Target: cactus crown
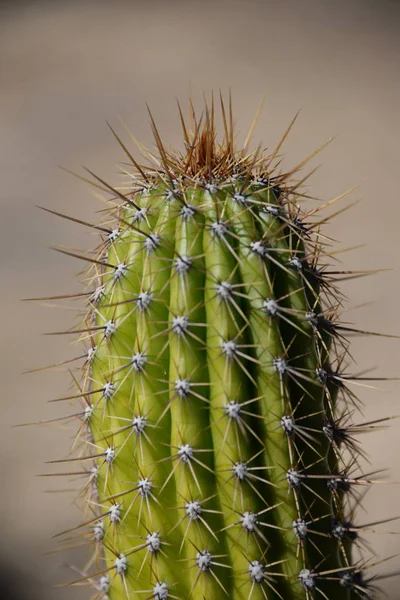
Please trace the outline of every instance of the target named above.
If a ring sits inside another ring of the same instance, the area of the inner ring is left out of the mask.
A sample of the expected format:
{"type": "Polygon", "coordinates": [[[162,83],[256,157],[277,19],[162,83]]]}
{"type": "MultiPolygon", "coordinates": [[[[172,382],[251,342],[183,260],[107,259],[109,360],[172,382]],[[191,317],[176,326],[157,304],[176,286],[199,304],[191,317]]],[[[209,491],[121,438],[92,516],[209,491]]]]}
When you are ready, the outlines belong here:
{"type": "Polygon", "coordinates": [[[214,101],[206,105],[200,118],[191,106],[190,123],[186,123],[179,108],[185,150],[178,152],[166,149],[151,116],[157,154],[140,148],[149,163],[141,166],[114,132],[130,163],[122,168],[129,178],[124,188],[114,188],[95,175],[96,185],[108,194],[108,206],[100,225],[85,224],[100,232],[101,241],[91,254],[66,253],[88,262],[85,316],[77,329],[87,345],[81,381],[74,377],[82,407],[79,437],[84,443],[75,460],[95,466],[82,470],[88,517],[74,531],[95,546],[83,582],[94,584],[96,600],[178,599],[212,600],[227,597],[237,600],[373,598],[372,582],[364,574],[367,561],[353,562],[352,551],[367,526],[354,523],[351,503],[372,480],[358,471],[360,451],[356,434],[375,425],[352,422],[358,404],[352,385],[358,378],[344,371],[349,354],[345,332],[353,331],[338,320],[343,299],[336,281],[353,274],[331,270],[319,213],[324,206],[306,212],[297,205],[305,195],[295,177],[306,161],[286,173],[279,172],[281,147],[294,121],[273,153],[248,149],[254,123],[242,149],[236,149],[231,104],[227,108],[221,98],[222,142],[217,141],[214,101]]]}

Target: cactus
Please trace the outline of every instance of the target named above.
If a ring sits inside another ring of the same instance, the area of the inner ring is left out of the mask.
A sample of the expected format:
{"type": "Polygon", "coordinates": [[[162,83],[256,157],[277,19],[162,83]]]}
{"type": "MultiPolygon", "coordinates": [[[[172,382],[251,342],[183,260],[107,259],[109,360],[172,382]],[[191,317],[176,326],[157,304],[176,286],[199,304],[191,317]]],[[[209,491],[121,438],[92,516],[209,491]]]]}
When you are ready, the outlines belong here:
{"type": "Polygon", "coordinates": [[[64,333],[79,335],[86,345],[80,379],[72,371],[75,393],[59,400],[79,399],[81,425],[69,461],[80,464],[77,472],[85,478],[86,516],[80,525],[62,535],[87,541],[92,551],[79,583],[94,586],[96,600],[182,599],[214,600],[226,597],[236,600],[367,599],[374,597],[373,578],[363,573],[372,563],[352,558],[353,550],[368,527],[354,519],[352,504],[375,478],[359,471],[360,446],[356,435],[379,424],[353,421],[359,405],[353,386],[365,378],[345,372],[349,354],[346,334],[357,331],[339,321],[343,300],[337,281],[365,274],[331,269],[320,211],[333,201],[307,212],[296,204],[305,195],[296,176],[306,161],[285,174],[280,171],[280,149],[294,121],[273,154],[249,146],[254,123],[242,149],[236,148],[231,106],[221,101],[222,142],[217,139],[214,101],[206,104],[200,118],[191,106],[189,125],[179,109],[184,145],[182,153],[166,149],[150,114],[158,153],[140,149],[148,160],[145,166],[138,163],[116,133],[112,130],[128,159],[128,184],[117,189],[92,173],[96,186],[108,195],[108,206],[99,225],[45,210],[92,228],[101,238],[92,253],[58,250],[88,263],[84,291],[77,296],[86,301],[84,317],[76,329],[64,333]]]}

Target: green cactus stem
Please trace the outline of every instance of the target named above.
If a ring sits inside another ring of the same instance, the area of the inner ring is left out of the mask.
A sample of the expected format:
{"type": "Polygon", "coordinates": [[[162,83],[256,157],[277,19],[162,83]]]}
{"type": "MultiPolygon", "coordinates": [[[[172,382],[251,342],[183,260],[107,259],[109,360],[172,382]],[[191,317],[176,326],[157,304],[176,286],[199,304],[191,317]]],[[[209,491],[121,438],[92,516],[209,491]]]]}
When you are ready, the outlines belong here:
{"type": "Polygon", "coordinates": [[[356,472],[360,450],[355,434],[363,427],[352,422],[358,404],[352,386],[358,379],[343,372],[349,349],[344,333],[352,330],[341,325],[338,312],[343,300],[336,281],[353,274],[330,269],[323,228],[326,216],[319,222],[320,208],[307,212],[297,206],[303,195],[296,175],[306,161],[286,174],[280,171],[280,144],[273,154],[249,149],[249,135],[243,148],[235,146],[232,112],[221,99],[222,142],[217,138],[214,101],[206,104],[201,118],[191,109],[189,126],[180,112],[184,151],[167,150],[151,117],[158,153],[142,151],[149,162],[141,166],[114,132],[129,161],[127,183],[117,190],[95,175],[95,183],[107,196],[108,206],[99,226],[77,220],[98,232],[100,241],[92,253],[64,252],[87,262],[84,317],[76,330],[87,345],[81,380],[73,376],[82,409],[76,460],[82,464],[87,505],[86,519],[68,537],[86,538],[95,549],[87,566],[87,575],[78,582],[94,584],[96,600],[178,599],[183,600],[276,600],[373,598],[371,583],[363,573],[366,562],[353,561],[352,550],[364,528],[354,524],[349,504],[370,480],[356,472]]]}

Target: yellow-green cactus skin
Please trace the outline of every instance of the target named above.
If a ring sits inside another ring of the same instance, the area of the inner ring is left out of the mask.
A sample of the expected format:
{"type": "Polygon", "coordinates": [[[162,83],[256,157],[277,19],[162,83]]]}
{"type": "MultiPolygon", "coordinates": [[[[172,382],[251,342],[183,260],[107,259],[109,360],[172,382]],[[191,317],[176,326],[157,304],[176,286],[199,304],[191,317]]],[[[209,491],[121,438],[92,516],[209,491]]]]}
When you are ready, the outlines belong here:
{"type": "Polygon", "coordinates": [[[356,433],[368,425],[352,422],[358,404],[351,385],[358,379],[343,372],[349,350],[345,332],[354,331],[340,323],[339,314],[343,299],[336,281],[353,274],[329,267],[329,254],[325,246],[323,205],[306,212],[298,206],[304,195],[298,174],[304,163],[286,173],[281,171],[280,144],[273,153],[249,148],[250,133],[243,147],[236,147],[231,106],[220,104],[221,139],[217,136],[214,101],[206,103],[201,117],[191,107],[189,123],[179,111],[183,134],[183,151],[171,151],[165,146],[151,117],[157,152],[142,150],[147,164],[141,165],[113,131],[129,161],[123,167],[125,182],[117,189],[93,174],[95,184],[107,197],[107,209],[98,225],[66,217],[92,228],[100,237],[92,253],[65,252],[87,262],[84,317],[74,331],[87,344],[80,379],[74,374],[75,397],[81,404],[79,438],[71,458],[81,464],[87,507],[84,522],[64,536],[90,540],[94,550],[79,584],[93,585],[95,600],[223,600],[341,600],[374,598],[374,585],[363,573],[366,563],[351,558],[362,528],[354,524],[349,501],[358,497],[370,481],[357,472],[359,449],[356,433]]]}

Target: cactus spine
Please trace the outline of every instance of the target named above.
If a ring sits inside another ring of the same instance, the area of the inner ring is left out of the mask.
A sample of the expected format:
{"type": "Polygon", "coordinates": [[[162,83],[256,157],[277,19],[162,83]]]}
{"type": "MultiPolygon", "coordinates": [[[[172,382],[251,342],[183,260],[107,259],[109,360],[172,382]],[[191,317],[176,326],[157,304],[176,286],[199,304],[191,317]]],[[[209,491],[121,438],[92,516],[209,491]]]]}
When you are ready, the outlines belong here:
{"type": "Polygon", "coordinates": [[[296,203],[302,197],[294,177],[299,169],[283,174],[277,168],[279,146],[274,154],[235,148],[231,109],[221,101],[224,140],[217,143],[213,104],[206,104],[202,120],[192,109],[190,130],[181,115],[185,152],[167,151],[152,120],[158,152],[146,167],[138,164],[116,135],[130,162],[130,183],[121,192],[97,177],[97,184],[110,195],[108,210],[100,225],[89,225],[99,231],[102,239],[91,255],[71,254],[88,262],[87,310],[78,331],[89,346],[76,396],[83,401],[81,439],[87,434],[78,461],[95,466],[86,470],[87,518],[75,531],[94,540],[96,549],[83,582],[95,582],[96,600],[180,599],[289,600],[372,598],[373,591],[363,574],[364,562],[353,563],[352,548],[360,532],[349,515],[349,502],[368,481],[355,473],[359,448],[353,436],[360,426],[349,423],[357,401],[350,384],[356,379],[342,373],[349,347],[337,314],[343,300],[335,280],[339,272],[330,271],[317,211],[302,212],[296,203]]]}

